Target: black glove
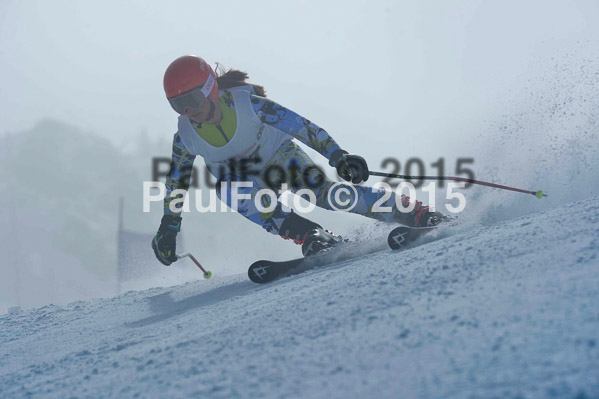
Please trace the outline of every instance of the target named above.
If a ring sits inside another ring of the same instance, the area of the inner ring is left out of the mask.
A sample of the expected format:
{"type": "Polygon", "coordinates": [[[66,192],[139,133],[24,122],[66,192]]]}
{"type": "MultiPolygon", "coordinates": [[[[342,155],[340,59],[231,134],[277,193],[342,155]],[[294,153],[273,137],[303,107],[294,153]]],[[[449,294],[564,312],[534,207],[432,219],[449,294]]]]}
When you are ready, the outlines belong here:
{"type": "Polygon", "coordinates": [[[165,265],[169,265],[177,260],[176,253],[176,236],[180,229],[182,219],[180,216],[168,215],[164,215],[161,220],[161,224],[156,235],[152,241],[152,247],[158,260],[165,265]]]}
{"type": "Polygon", "coordinates": [[[343,150],[337,149],[331,156],[329,160],[329,164],[337,169],[337,172],[340,177],[347,181],[351,181],[354,185],[367,180],[369,176],[369,170],[365,159],[358,155],[350,154],[343,150]]]}

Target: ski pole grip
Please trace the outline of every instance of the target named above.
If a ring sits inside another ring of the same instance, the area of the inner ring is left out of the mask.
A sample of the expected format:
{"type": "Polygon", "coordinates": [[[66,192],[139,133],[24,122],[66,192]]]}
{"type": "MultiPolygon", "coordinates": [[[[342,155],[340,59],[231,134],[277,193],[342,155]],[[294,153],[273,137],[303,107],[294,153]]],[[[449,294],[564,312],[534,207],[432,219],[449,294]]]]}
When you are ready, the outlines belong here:
{"type": "Polygon", "coordinates": [[[205,279],[208,279],[212,277],[212,272],[205,269],[202,266],[199,262],[191,253],[187,252],[179,254],[176,254],[177,259],[181,259],[187,257],[189,257],[195,264],[200,270],[202,270],[205,279]]]}

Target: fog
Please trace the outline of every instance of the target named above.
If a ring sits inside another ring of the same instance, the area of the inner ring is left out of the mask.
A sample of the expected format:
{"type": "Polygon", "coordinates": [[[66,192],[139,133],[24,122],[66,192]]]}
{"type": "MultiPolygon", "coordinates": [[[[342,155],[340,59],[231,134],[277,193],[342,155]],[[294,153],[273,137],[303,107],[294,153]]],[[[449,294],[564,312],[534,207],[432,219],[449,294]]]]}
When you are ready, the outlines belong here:
{"type": "MultiPolygon", "coordinates": [[[[163,96],[162,79],[165,67],[176,57],[189,53],[249,72],[252,81],[265,86],[268,96],[325,128],[343,148],[364,156],[373,170],[382,169],[383,158],[395,157],[403,164],[412,157],[423,159],[426,174],[438,173],[430,164],[443,157],[447,174],[454,174],[458,158],[475,158],[472,166],[477,178],[550,193],[545,200],[486,188],[465,190],[468,206],[460,219],[467,223],[492,223],[597,194],[598,103],[599,7],[595,1],[548,2],[542,1],[496,3],[471,1],[418,3],[396,2],[228,2],[224,4],[204,2],[128,2],[6,1],[0,4],[0,76],[2,80],[0,140],[1,183],[1,224],[0,313],[12,306],[35,306],[116,294],[118,208],[119,198],[125,198],[124,222],[126,229],[151,235],[159,225],[161,204],[153,204],[151,214],[142,213],[142,181],[151,179],[152,157],[168,157],[177,117],[163,96]]],[[[233,213],[201,214],[191,213],[182,221],[185,246],[216,274],[243,273],[251,261],[264,257],[281,258],[299,255],[297,246],[272,236],[233,213]]],[[[359,216],[317,211],[310,217],[334,231],[351,237],[363,230],[376,231],[376,224],[359,216]]],[[[169,284],[200,277],[188,262],[148,280],[130,283],[124,289],[169,284]]],[[[443,207],[445,190],[438,188],[436,206],[443,207]]],[[[326,160],[309,150],[318,164],[326,166],[326,160]]],[[[196,164],[201,172],[204,164],[199,158],[196,164]]]]}

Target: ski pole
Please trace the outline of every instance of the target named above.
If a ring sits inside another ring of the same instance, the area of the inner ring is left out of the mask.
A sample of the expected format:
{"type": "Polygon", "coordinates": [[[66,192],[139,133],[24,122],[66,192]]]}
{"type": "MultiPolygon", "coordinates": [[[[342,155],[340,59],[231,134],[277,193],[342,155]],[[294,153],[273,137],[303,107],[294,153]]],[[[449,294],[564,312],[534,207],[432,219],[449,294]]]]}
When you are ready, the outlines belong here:
{"type": "Polygon", "coordinates": [[[388,177],[392,178],[422,180],[448,180],[476,184],[496,188],[529,194],[533,195],[540,199],[547,196],[547,194],[544,194],[542,190],[534,191],[525,190],[503,185],[466,178],[459,177],[445,176],[415,176],[392,174],[387,173],[370,171],[368,175],[375,176],[388,177]]]}
{"type": "Polygon", "coordinates": [[[202,270],[204,278],[209,280],[212,276],[212,272],[210,271],[205,270],[199,262],[191,253],[186,252],[181,254],[176,254],[177,259],[181,259],[185,257],[189,257],[196,265],[198,268],[202,270]]]}

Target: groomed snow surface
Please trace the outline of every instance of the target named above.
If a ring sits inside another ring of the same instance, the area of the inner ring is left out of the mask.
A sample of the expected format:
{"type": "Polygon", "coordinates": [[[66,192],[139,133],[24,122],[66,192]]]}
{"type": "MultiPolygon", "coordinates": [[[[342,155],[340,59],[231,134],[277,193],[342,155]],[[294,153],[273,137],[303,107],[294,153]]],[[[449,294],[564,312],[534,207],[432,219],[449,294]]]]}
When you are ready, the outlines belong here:
{"type": "Polygon", "coordinates": [[[439,240],[399,253],[385,251],[344,263],[312,271],[262,286],[251,283],[245,275],[201,280],[180,286],[126,293],[116,298],[73,303],[65,307],[52,306],[0,316],[0,398],[40,397],[59,398],[78,397],[271,398],[599,398],[599,198],[595,198],[486,227],[440,232],[439,240]]]}

